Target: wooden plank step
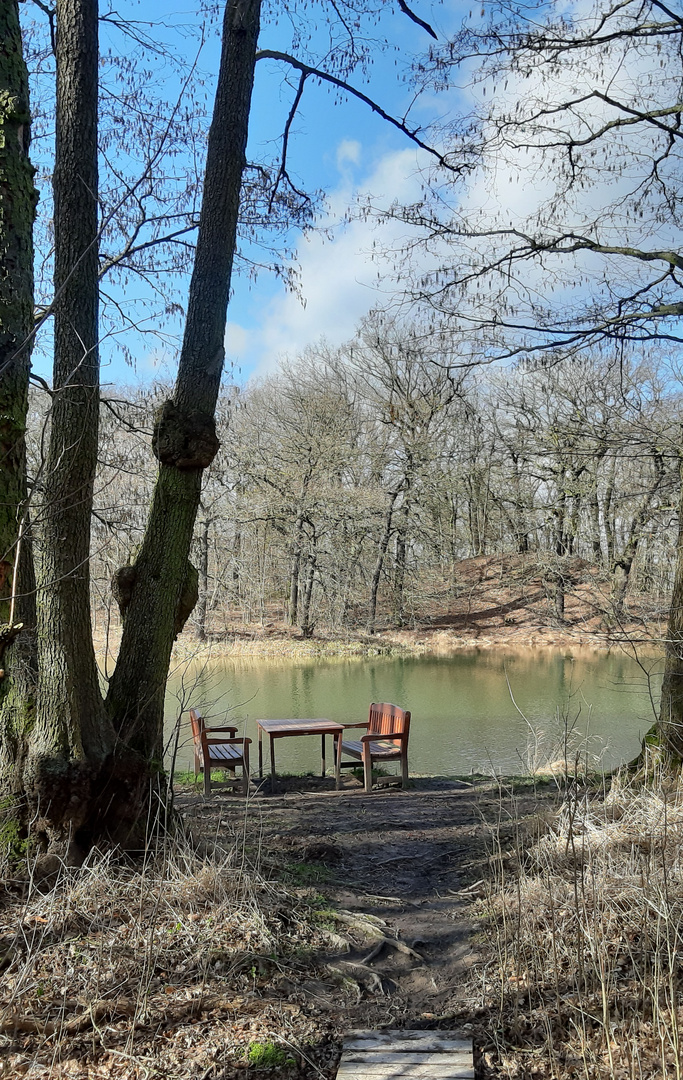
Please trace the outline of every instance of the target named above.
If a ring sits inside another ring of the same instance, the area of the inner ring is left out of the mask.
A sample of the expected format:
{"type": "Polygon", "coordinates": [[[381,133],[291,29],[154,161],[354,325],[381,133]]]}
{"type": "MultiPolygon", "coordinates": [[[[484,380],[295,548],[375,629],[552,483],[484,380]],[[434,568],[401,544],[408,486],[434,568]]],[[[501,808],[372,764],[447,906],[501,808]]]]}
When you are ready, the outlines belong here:
{"type": "MultiPolygon", "coordinates": [[[[381,1050],[389,1052],[409,1052],[416,1051],[437,1053],[451,1051],[466,1053],[471,1053],[471,1043],[457,1039],[447,1039],[439,1040],[429,1037],[429,1033],[425,1033],[425,1038],[412,1040],[408,1043],[397,1039],[386,1038],[375,1044],[377,1051],[381,1050]]],[[[345,1051],[369,1051],[373,1046],[366,1039],[352,1039],[346,1038],[343,1045],[345,1051]]]]}
{"type": "Polygon", "coordinates": [[[473,1080],[474,1072],[471,1040],[458,1039],[455,1032],[415,1030],[386,1030],[380,1031],[352,1031],[343,1042],[343,1051],[337,1075],[338,1080],[473,1080]]]}
{"type": "Polygon", "coordinates": [[[453,1051],[433,1052],[416,1051],[406,1052],[392,1052],[385,1049],[373,1053],[365,1050],[349,1051],[345,1049],[342,1055],[342,1061],[359,1062],[377,1059],[383,1063],[395,1064],[403,1062],[421,1064],[437,1064],[441,1062],[461,1064],[468,1062],[471,1056],[470,1052],[453,1051]]]}
{"type": "Polygon", "coordinates": [[[366,1040],[367,1042],[377,1043],[387,1039],[408,1042],[428,1038],[436,1040],[445,1040],[456,1041],[468,1046],[472,1044],[469,1040],[456,1036],[454,1032],[440,1029],[390,1029],[384,1028],[379,1030],[371,1029],[353,1029],[348,1032],[344,1042],[350,1039],[366,1040]]]}

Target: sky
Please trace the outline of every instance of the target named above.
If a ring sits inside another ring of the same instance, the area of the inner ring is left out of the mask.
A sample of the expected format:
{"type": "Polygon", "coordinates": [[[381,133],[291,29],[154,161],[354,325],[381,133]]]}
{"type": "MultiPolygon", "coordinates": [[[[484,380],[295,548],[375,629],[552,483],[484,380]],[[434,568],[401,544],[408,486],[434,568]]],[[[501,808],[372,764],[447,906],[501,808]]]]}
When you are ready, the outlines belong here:
{"type": "MultiPolygon", "coordinates": [[[[407,137],[373,114],[367,105],[309,81],[291,135],[287,165],[306,190],[322,189],[327,193],[313,231],[288,237],[298,274],[298,292],[287,291],[281,279],[264,270],[255,281],[234,274],[226,340],[229,380],[241,383],[272,370],[283,357],[293,357],[323,337],[332,346],[347,341],[368,309],[391,298],[395,287],[371,253],[374,245],[395,241],[397,231],[360,218],[343,223],[348,210],[368,195],[384,206],[396,199],[410,200],[418,195],[420,153],[407,137]]],[[[391,115],[402,115],[413,95],[404,77],[413,54],[429,47],[429,35],[387,2],[387,12],[376,32],[387,33],[395,48],[378,52],[366,82],[359,71],[348,80],[377,100],[391,115]]],[[[291,70],[281,63],[264,60],[257,65],[247,156],[254,159],[275,151],[293,96],[293,87],[284,80],[291,70]]],[[[176,320],[174,341],[134,348],[134,363],[125,363],[120,351],[102,342],[103,381],[140,383],[174,375],[181,321],[176,320]]],[[[186,0],[120,0],[113,10],[140,20],[166,19],[167,24],[196,23],[199,17],[186,9],[186,0]]],[[[414,9],[441,33],[455,21],[460,6],[452,1],[414,0],[414,9]]],[[[201,54],[201,66],[208,74],[205,92],[210,100],[219,55],[220,37],[216,32],[206,43],[201,54]]],[[[290,50],[289,27],[264,25],[260,46],[290,50]]],[[[45,377],[50,377],[49,333],[34,354],[34,368],[45,377]]],[[[411,115],[415,123],[428,119],[430,105],[418,106],[411,115]]],[[[196,45],[190,32],[185,43],[178,37],[173,44],[191,54],[196,45]]],[[[49,152],[49,143],[34,143],[34,153],[49,152]]],[[[167,88],[169,98],[178,88],[172,79],[167,88]]],[[[132,299],[124,291],[116,296],[118,302],[132,299]]],[[[135,291],[143,288],[139,283],[127,286],[135,291]]],[[[107,44],[105,28],[102,49],[107,44]]],[[[101,13],[108,9],[102,0],[101,13]]]]}
{"type": "MultiPolygon", "coordinates": [[[[409,201],[419,196],[419,165],[426,157],[402,134],[371,113],[366,105],[349,98],[337,100],[323,87],[312,85],[307,89],[297,120],[291,155],[295,170],[309,188],[323,188],[328,196],[317,230],[299,239],[296,249],[299,283],[299,294],[286,291],[274,277],[263,274],[255,284],[238,278],[234,283],[234,296],[230,306],[226,346],[228,358],[235,364],[237,380],[268,373],[284,357],[293,357],[322,338],[333,346],[351,338],[367,310],[392,298],[396,287],[388,277],[388,268],[372,257],[373,246],[389,244],[399,236],[396,229],[357,217],[344,225],[345,213],[370,193],[375,201],[388,206],[396,199],[409,201]]],[[[399,116],[411,96],[392,55],[376,59],[368,90],[388,112],[399,116]]],[[[257,70],[251,141],[253,145],[272,137],[272,96],[284,66],[268,64],[269,70],[257,70]]],[[[403,48],[402,57],[408,59],[416,48],[428,49],[429,35],[403,16],[395,13],[391,18],[394,41],[403,48]]],[[[414,6],[424,18],[433,19],[436,26],[445,26],[456,10],[457,4],[430,4],[421,0],[414,6]]],[[[292,96],[289,90],[279,103],[283,114],[292,96]]],[[[415,120],[427,119],[428,110],[415,109],[415,120]]],[[[357,77],[350,81],[362,86],[357,77]]]]}
{"type": "MultiPolygon", "coordinates": [[[[323,189],[326,194],[312,230],[303,235],[290,230],[288,238],[299,288],[288,291],[281,278],[265,269],[255,279],[234,274],[226,337],[227,381],[239,383],[264,375],[323,339],[332,348],[350,339],[368,310],[392,302],[401,292],[404,277],[381,252],[398,247],[405,234],[398,223],[378,225],[374,219],[352,211],[368,199],[378,206],[412,202],[421,195],[420,167],[429,159],[406,136],[372,113],[365,104],[310,79],[292,128],[288,158],[289,170],[304,190],[323,189]]],[[[661,244],[674,242],[665,234],[668,218],[645,217],[639,238],[631,188],[638,190],[639,168],[649,168],[654,156],[647,138],[630,135],[624,154],[603,171],[599,154],[589,184],[574,186],[560,212],[543,206],[554,195],[557,179],[552,161],[528,152],[525,136],[518,148],[494,138],[488,166],[459,188],[448,188],[444,212],[449,219],[455,210],[466,227],[493,224],[534,230],[534,214],[548,228],[588,228],[587,222],[598,221],[607,239],[624,235],[646,243],[652,240],[654,224],[661,244]]],[[[606,79],[636,101],[663,90],[654,47],[635,60],[609,54],[603,74],[579,60],[579,78],[574,70],[511,73],[503,89],[492,86],[498,107],[549,101],[606,79]]],[[[592,298],[608,294],[628,269],[587,256],[523,267],[514,288],[506,286],[520,318],[532,319],[536,299],[572,316],[592,298]]],[[[431,37],[399,11],[395,0],[386,0],[376,35],[388,34],[389,44],[375,53],[366,81],[357,71],[349,79],[393,115],[402,116],[414,95],[407,78],[411,60],[428,49],[431,37]]],[[[174,378],[183,317],[173,310],[159,326],[166,338],[139,335],[126,357],[104,330],[101,348],[104,382],[137,384],[174,378]]],[[[277,158],[282,131],[295,92],[288,65],[269,60],[257,64],[248,153],[251,161],[277,158]]],[[[111,10],[100,0],[104,15],[103,50],[118,40],[106,23],[107,10],[135,19],[190,61],[196,56],[199,16],[185,7],[189,0],[119,0],[111,10]]],[[[421,124],[475,107],[481,87],[471,84],[435,99],[427,95],[411,105],[410,123],[421,124]]],[[[160,304],[152,274],[146,284],[135,278],[110,289],[115,303],[155,327],[160,304]]],[[[412,0],[414,11],[433,25],[440,40],[447,40],[465,15],[476,22],[481,14],[456,0],[412,0]]],[[[49,182],[52,119],[47,92],[41,136],[35,136],[31,156],[46,172],[41,203],[43,252],[49,250],[49,182]]],[[[291,51],[307,60],[312,53],[325,54],[324,32],[320,24],[311,41],[291,45],[291,26],[266,24],[260,46],[291,51]]],[[[470,266],[466,242],[461,239],[455,263],[451,234],[422,251],[411,270],[470,266]]],[[[204,80],[199,89],[210,107],[220,48],[220,34],[215,28],[201,49],[198,63],[204,80]]],[[[179,94],[179,78],[153,56],[150,65],[162,115],[179,94]]],[[[50,378],[49,324],[34,351],[34,367],[41,376],[50,378]]],[[[162,176],[178,174],[180,192],[195,163],[169,158],[160,170],[162,176]]],[[[498,258],[500,240],[492,231],[489,254],[479,235],[472,240],[471,259],[498,258]]],[[[486,283],[469,293],[473,326],[485,317],[486,283]]],[[[175,278],[179,298],[186,299],[192,258],[189,251],[175,278]]],[[[606,106],[596,104],[576,122],[599,124],[612,118],[606,106]]],[[[300,0],[299,9],[307,13],[330,11],[331,0],[300,0]]],[[[297,0],[263,0],[278,12],[297,4],[297,0]]],[[[580,16],[593,0],[575,0],[573,10],[580,16]]],[[[492,280],[491,311],[497,316],[497,283],[492,280]]],[[[135,124],[124,123],[124,137],[134,140],[135,124]]],[[[219,0],[196,0],[197,6],[223,6],[219,0]]],[[[51,284],[48,272],[42,299],[49,303],[51,284]]],[[[135,144],[116,152],[135,158],[135,144]]]]}

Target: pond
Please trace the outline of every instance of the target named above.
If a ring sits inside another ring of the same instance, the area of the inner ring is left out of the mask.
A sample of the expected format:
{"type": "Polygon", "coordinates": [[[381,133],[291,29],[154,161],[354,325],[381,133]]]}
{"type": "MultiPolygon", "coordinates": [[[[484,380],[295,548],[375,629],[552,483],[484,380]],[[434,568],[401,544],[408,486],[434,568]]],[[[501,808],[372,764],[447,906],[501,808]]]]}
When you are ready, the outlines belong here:
{"type": "MultiPolygon", "coordinates": [[[[167,735],[171,734],[179,711],[196,704],[217,723],[234,723],[256,741],[256,718],[325,717],[345,723],[366,719],[370,701],[391,701],[412,711],[409,763],[412,774],[447,775],[486,772],[517,773],[563,757],[565,739],[572,750],[590,754],[595,763],[607,769],[636,755],[644,732],[651,726],[661,683],[661,660],[651,655],[636,659],[623,651],[529,649],[512,652],[501,650],[472,650],[445,656],[424,655],[324,659],[225,658],[190,662],[170,679],[167,701],[167,735]]],[[[319,769],[319,738],[280,739],[277,748],[278,771],[297,773],[319,769]]],[[[176,769],[191,768],[192,750],[187,724],[182,722],[176,769]]],[[[251,751],[256,764],[256,744],[251,751]]]]}

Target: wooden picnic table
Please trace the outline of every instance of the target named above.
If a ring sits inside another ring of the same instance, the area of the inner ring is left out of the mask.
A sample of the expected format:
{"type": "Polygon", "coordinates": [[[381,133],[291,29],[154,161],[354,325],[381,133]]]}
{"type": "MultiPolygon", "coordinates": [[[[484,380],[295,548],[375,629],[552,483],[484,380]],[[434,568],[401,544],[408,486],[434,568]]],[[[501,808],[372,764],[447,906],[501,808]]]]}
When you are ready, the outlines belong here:
{"type": "Polygon", "coordinates": [[[339,763],[341,744],[341,737],[344,731],[344,725],[325,718],[315,718],[313,719],[257,719],[259,776],[263,778],[263,750],[262,746],[263,732],[268,734],[270,742],[271,790],[275,789],[275,760],[274,743],[276,739],[285,737],[321,735],[322,776],[326,776],[325,736],[333,734],[336,783],[337,789],[340,785],[339,763]]]}

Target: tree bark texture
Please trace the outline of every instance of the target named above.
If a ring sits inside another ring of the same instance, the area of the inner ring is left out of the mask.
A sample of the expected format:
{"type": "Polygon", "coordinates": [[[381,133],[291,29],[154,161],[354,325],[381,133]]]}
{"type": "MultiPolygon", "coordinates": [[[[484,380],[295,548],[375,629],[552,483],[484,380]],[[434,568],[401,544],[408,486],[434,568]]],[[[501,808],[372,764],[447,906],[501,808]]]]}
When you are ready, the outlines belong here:
{"type": "Polygon", "coordinates": [[[35,597],[28,514],[25,441],[33,318],[33,251],[32,232],[37,196],[33,181],[34,171],[29,159],[30,125],[28,76],[23,54],[17,0],[0,2],[0,739],[0,798],[18,792],[27,726],[31,722],[35,691],[35,597]]]}
{"type": "Polygon", "coordinates": [[[57,98],[55,166],[53,179],[55,234],[54,396],[46,472],[38,604],[39,680],[37,725],[32,737],[31,754],[39,775],[42,761],[59,755],[72,761],[103,761],[113,748],[113,729],[106,723],[92,639],[89,572],[91,507],[98,448],[99,410],[98,299],[98,184],[97,141],[98,83],[98,0],[57,0],[57,98]]]}
{"type": "Polygon", "coordinates": [[[236,235],[260,17],[261,0],[228,0],[225,11],[220,71],[208,143],[206,171],[194,267],[190,287],[187,318],[173,399],[165,405],[157,421],[154,448],[160,463],[150,518],[136,563],[129,604],[126,611],[118,662],[110,684],[107,702],[117,729],[145,760],[161,760],[163,749],[163,712],[165,685],[173,642],[191,599],[191,575],[188,559],[201,488],[202,470],[209,464],[218,447],[213,419],[223,368],[225,326],[236,235]]]}

